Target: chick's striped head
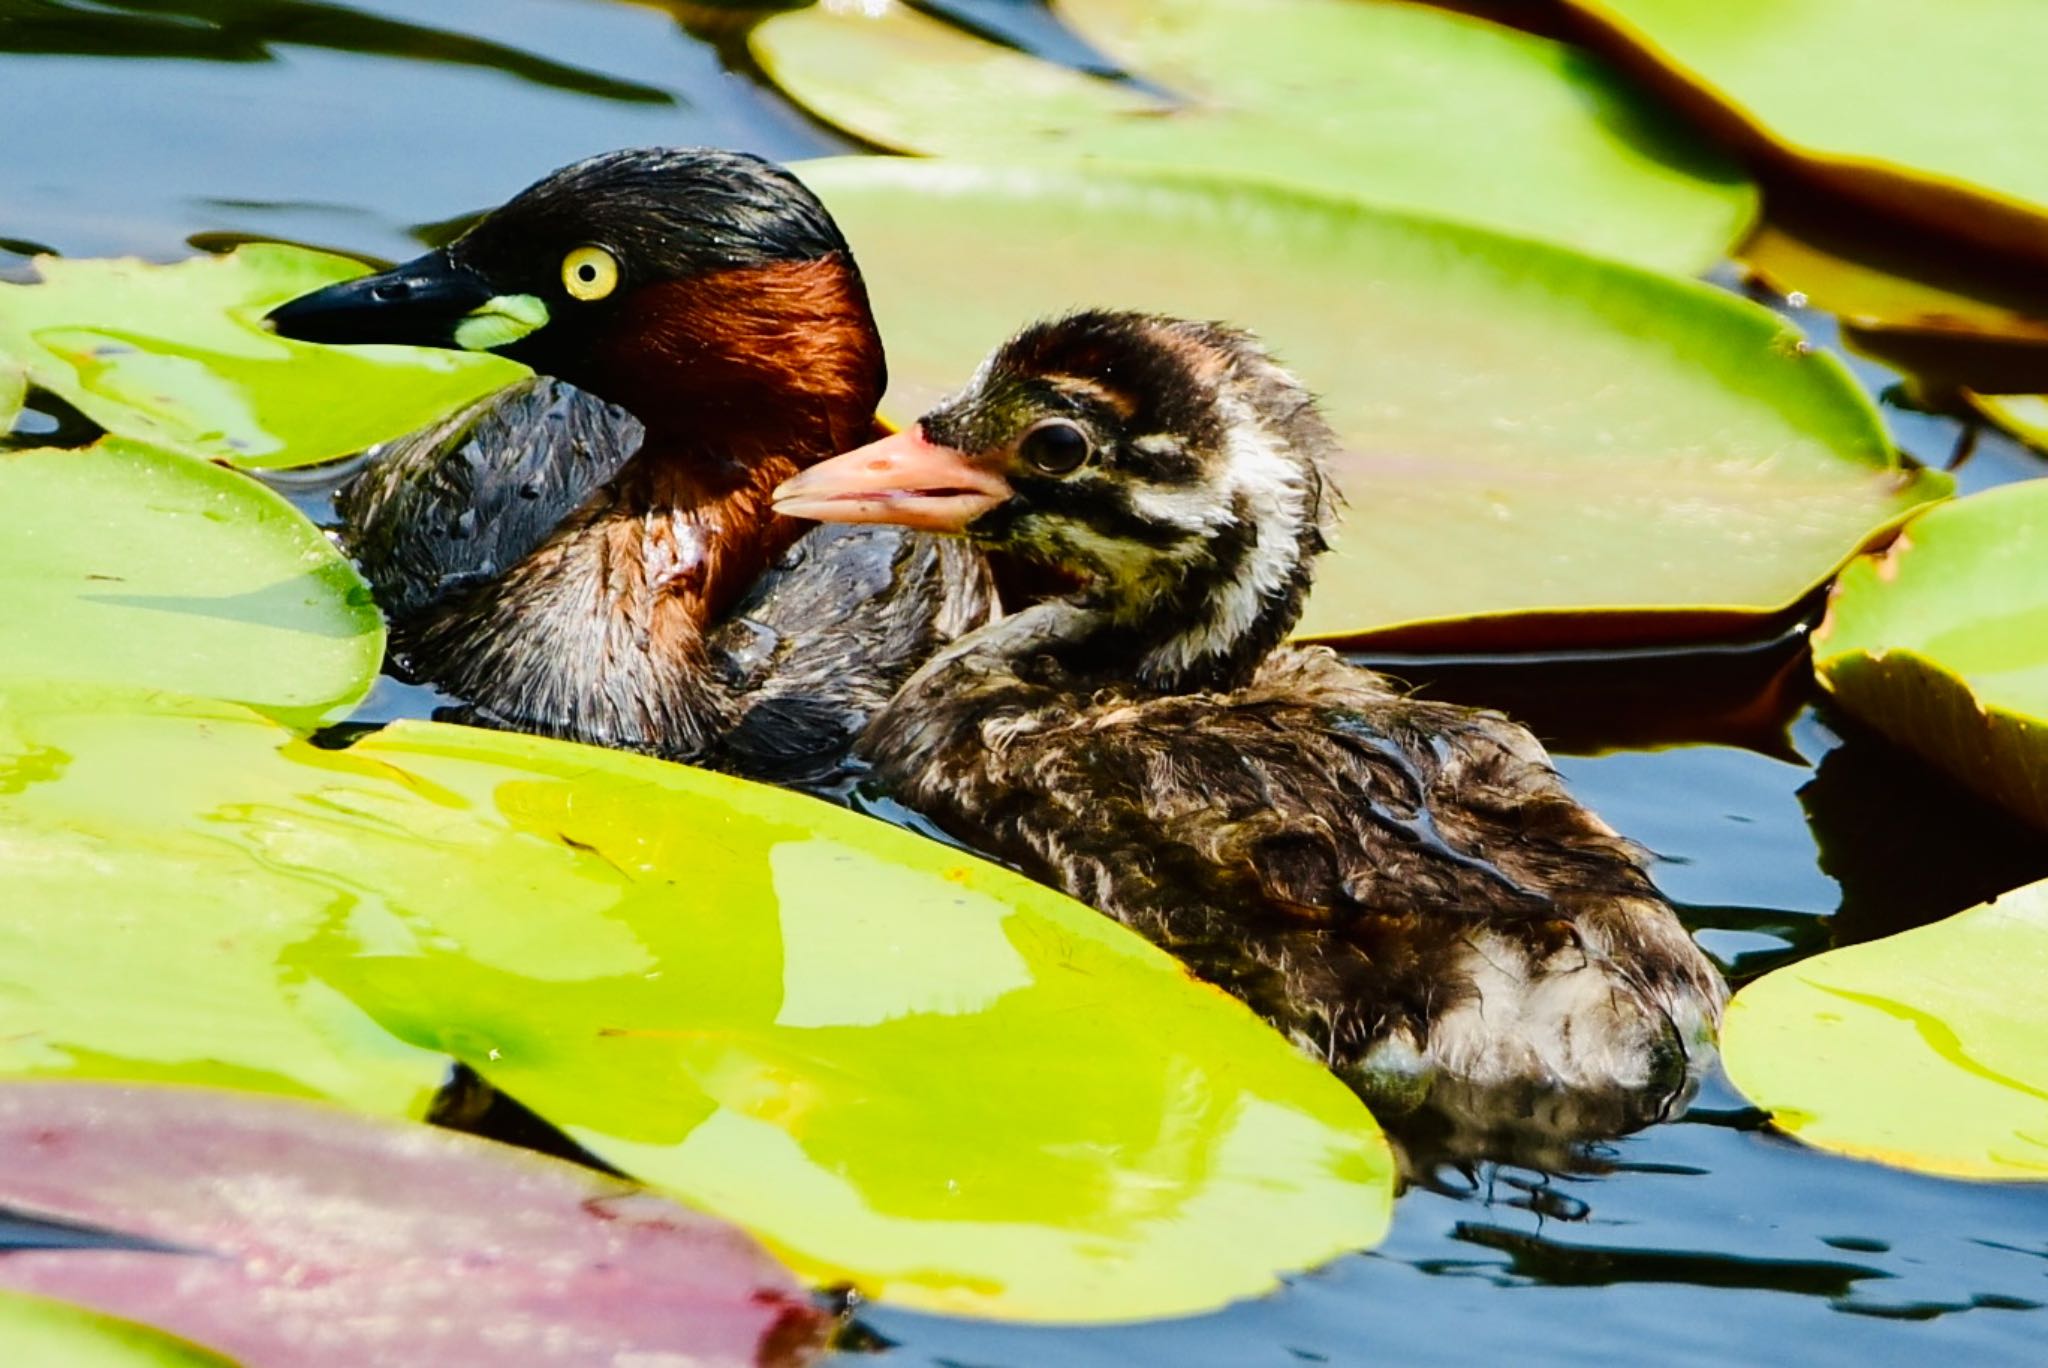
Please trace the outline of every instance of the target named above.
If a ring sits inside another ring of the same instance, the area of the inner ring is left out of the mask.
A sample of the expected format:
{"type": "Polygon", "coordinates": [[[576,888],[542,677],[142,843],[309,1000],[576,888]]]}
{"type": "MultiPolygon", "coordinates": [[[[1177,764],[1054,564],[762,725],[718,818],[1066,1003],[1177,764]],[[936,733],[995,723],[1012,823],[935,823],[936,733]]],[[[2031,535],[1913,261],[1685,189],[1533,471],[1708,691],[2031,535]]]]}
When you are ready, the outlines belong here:
{"type": "Polygon", "coordinates": [[[1198,588],[1243,599],[1242,612],[1306,579],[1307,561],[1321,549],[1335,499],[1326,466],[1336,443],[1308,391],[1249,334],[1226,326],[1137,313],[1092,311],[1034,324],[993,352],[963,391],[926,414],[914,428],[808,471],[778,491],[778,508],[793,515],[843,521],[890,521],[961,533],[993,548],[1051,564],[1079,577],[1097,602],[1140,608],[1159,594],[1198,588]]]}

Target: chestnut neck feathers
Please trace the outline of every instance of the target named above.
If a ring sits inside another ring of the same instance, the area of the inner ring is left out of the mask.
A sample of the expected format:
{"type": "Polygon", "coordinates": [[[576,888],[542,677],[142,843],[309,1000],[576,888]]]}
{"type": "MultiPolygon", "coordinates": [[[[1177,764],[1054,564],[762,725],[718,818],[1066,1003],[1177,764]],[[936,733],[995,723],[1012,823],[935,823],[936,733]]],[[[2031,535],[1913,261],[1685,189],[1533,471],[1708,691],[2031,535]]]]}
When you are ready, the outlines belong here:
{"type": "Polygon", "coordinates": [[[1290,631],[1301,613],[1336,498],[1326,467],[1336,442],[1307,391],[1247,334],[1221,326],[1127,313],[1090,312],[1036,325],[997,351],[964,393],[924,418],[925,437],[1000,464],[1014,496],[973,522],[968,534],[993,549],[1041,560],[1082,576],[1083,587],[1060,606],[1057,632],[1045,634],[1055,615],[1027,612],[985,634],[984,649],[1009,639],[1021,650],[1054,654],[1069,671],[1107,681],[1134,681],[1162,693],[1239,688],[1290,631]],[[1043,470],[1033,462],[1034,431],[1075,427],[1088,444],[1087,457],[1071,471],[1043,470]]]}
{"type": "Polygon", "coordinates": [[[706,276],[644,285],[622,303],[608,331],[591,341],[591,371],[604,379],[582,385],[632,411],[647,426],[646,451],[715,468],[722,464],[783,458],[800,465],[855,444],[869,434],[886,381],[882,347],[862,284],[848,257],[835,253],[813,261],[730,268],[706,276]]]}

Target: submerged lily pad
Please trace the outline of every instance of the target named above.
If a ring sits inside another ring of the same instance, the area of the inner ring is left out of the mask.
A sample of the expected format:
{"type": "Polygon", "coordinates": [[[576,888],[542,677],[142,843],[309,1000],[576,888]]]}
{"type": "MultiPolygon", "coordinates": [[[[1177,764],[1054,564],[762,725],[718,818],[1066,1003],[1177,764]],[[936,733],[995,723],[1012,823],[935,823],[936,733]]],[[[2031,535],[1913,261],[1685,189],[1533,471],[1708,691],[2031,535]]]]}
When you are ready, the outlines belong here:
{"type": "Polygon", "coordinates": [[[1337,476],[1349,500],[1336,553],[1324,560],[1303,628],[1306,635],[1484,646],[1624,641],[1726,632],[1795,603],[1870,539],[1951,485],[1945,475],[1900,469],[1875,412],[1845,370],[1766,310],[1712,289],[1518,239],[1307,194],[1175,174],[975,166],[873,158],[811,163],[799,169],[839,218],[862,264],[890,351],[889,415],[906,422],[966,379],[982,355],[1027,320],[1079,306],[1134,307],[1229,320],[1257,329],[1318,393],[1347,447],[1337,476]]]}
{"type": "Polygon", "coordinates": [[[1991,394],[1972,392],[1966,396],[1976,408],[1994,423],[2039,451],[2048,451],[2048,395],[2034,394],[1991,394]]]}
{"type": "Polygon", "coordinates": [[[1641,73],[1720,136],[1752,154],[1791,164],[1819,183],[1946,233],[2039,260],[2048,257],[2048,164],[2038,152],[2048,137],[2048,91],[2040,80],[2037,57],[2048,42],[2048,9],[2030,0],[1965,0],[1939,5],[1917,0],[1799,0],[1795,3],[1703,4],[1695,0],[1566,0],[1591,26],[1587,36],[1641,73]]]}
{"type": "Polygon", "coordinates": [[[1376,1241],[1387,1221],[1393,1168],[1385,1143],[1357,1098],[1228,998],[1113,922],[1010,872],[819,801],[637,756],[453,726],[402,723],[339,751],[317,748],[224,704],[77,691],[0,698],[0,880],[10,892],[0,936],[0,1072],[200,1082],[319,1095],[378,1112],[418,1115],[455,1057],[615,1165],[749,1228],[804,1273],[907,1305],[1013,1318],[1102,1320],[1188,1312],[1271,1288],[1276,1276],[1376,1241]]]}
{"type": "Polygon", "coordinates": [[[230,1361],[188,1342],[138,1324],[67,1303],[0,1292],[0,1360],[15,1368],[234,1368],[230,1361]]]}
{"type": "Polygon", "coordinates": [[[1961,1177],[2048,1180],[2048,996],[2048,883],[2043,881],[1927,927],[1827,953],[1772,972],[1736,994],[1723,1026],[1722,1053],[1731,1078],[1786,1131],[1818,1147],[1909,1168],[1961,1177]]]}
{"type": "Polygon", "coordinates": [[[1762,225],[1741,248],[1741,259],[1758,282],[1802,305],[1815,305],[1840,317],[1843,344],[1906,374],[1914,388],[1936,400],[1958,391],[2010,393],[2048,387],[2048,295],[2011,281],[2011,270],[1987,269],[1986,262],[1913,252],[1869,233],[1804,233],[1776,225],[1762,225]]]}
{"type": "Polygon", "coordinates": [[[1831,240],[1765,224],[1738,251],[1751,273],[1778,293],[1838,315],[1845,344],[1908,374],[1915,383],[1941,391],[1960,388],[2004,393],[2048,388],[2048,295],[1980,261],[1912,251],[1877,240],[1831,240]]]}
{"type": "Polygon", "coordinates": [[[345,258],[281,245],[255,244],[222,256],[157,266],[134,260],[37,259],[40,284],[0,284],[0,378],[0,392],[25,378],[62,398],[109,432],[180,452],[257,468],[290,467],[346,455],[420,426],[527,373],[517,363],[486,355],[401,347],[330,348],[282,339],[260,323],[270,308],[307,290],[364,273],[365,266],[345,258]]]}
{"type": "Polygon", "coordinates": [[[900,150],[972,157],[1081,159],[1177,166],[1279,181],[1536,236],[1651,267],[1690,274],[1716,261],[1754,215],[1756,190],[1736,168],[1582,52],[1471,17],[1389,0],[1273,0],[1249,6],[1224,0],[1064,0],[1056,11],[1089,41],[1153,84],[1124,83],[1054,65],[993,44],[895,3],[814,7],[766,21],[750,37],[754,54],[773,79],[820,116],[868,140],[900,150]]]}
{"type": "MultiPolygon", "coordinates": [[[[362,1364],[512,1362],[528,1366],[682,1362],[703,1368],[794,1368],[818,1356],[828,1324],[800,1286],[744,1233],[630,1184],[571,1164],[427,1126],[355,1117],[328,1107],[200,1089],[45,1082],[0,1083],[0,1207],[128,1235],[139,1248],[15,1250],[0,1259],[0,1286],[57,1297],[173,1331],[257,1368],[358,1368],[362,1364]]],[[[8,1299],[0,1299],[0,1346],[5,1346],[8,1299]]]]}
{"type": "Polygon", "coordinates": [[[381,664],[385,632],[367,586],[318,529],[281,497],[251,479],[209,463],[111,439],[91,449],[0,452],[0,502],[9,524],[0,542],[0,677],[88,680],[232,699],[308,728],[343,714],[366,694],[381,664]]]}
{"type": "Polygon", "coordinates": [[[1910,524],[1888,551],[1850,564],[1833,590],[1828,616],[1813,638],[1814,661],[1823,686],[1849,711],[1986,796],[2048,829],[2048,480],[2006,485],[1930,512],[1910,524]]]}

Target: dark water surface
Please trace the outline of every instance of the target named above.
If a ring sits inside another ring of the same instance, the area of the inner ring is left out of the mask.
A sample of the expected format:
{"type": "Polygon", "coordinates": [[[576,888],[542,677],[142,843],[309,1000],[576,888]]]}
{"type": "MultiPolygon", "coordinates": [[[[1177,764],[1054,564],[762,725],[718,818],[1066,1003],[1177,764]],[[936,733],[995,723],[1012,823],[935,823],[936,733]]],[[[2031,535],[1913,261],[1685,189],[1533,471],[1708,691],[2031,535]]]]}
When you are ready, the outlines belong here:
{"type": "MultiPolygon", "coordinates": [[[[1003,1328],[868,1308],[862,1321],[898,1346],[882,1361],[910,1368],[1022,1368],[1026,1365],[1573,1364],[2048,1364],[2048,1186],[1969,1184],[1903,1174],[1807,1151],[1775,1135],[1718,1079],[1685,1120],[1602,1146],[1575,1176],[1493,1165],[1404,1195],[1389,1240],[1257,1302],[1187,1321],[1081,1331],[1003,1328]]],[[[33,250],[174,258],[224,235],[270,236],[396,257],[573,157],[624,144],[711,142],[791,159],[845,147],[729,64],[730,21],[709,6],[604,0],[396,0],[359,4],[263,0],[0,0],[0,108],[12,137],[0,183],[0,272],[33,250]]],[[[1775,639],[1673,658],[1617,654],[1540,663],[1382,661],[1443,695],[1510,707],[1556,744],[1578,793],[1661,855],[1659,877],[1716,957],[1743,978],[1802,954],[1924,923],[2048,872],[2048,846],[1902,755],[1813,705],[1799,625],[1775,639]]],[[[1965,489],[2048,472],[2048,462],[1988,434],[1959,470],[1965,489]]],[[[1896,437],[1919,460],[1944,465],[1959,442],[1956,422],[1887,407],[1896,437]]],[[[956,1],[1026,43],[1059,43],[1044,18],[996,0],[956,1]]],[[[416,690],[380,689],[379,716],[429,707],[416,690]]],[[[1831,318],[1792,311],[1818,342],[1833,344],[1831,318]]],[[[1858,361],[1875,394],[1897,377],[1858,361]]]]}

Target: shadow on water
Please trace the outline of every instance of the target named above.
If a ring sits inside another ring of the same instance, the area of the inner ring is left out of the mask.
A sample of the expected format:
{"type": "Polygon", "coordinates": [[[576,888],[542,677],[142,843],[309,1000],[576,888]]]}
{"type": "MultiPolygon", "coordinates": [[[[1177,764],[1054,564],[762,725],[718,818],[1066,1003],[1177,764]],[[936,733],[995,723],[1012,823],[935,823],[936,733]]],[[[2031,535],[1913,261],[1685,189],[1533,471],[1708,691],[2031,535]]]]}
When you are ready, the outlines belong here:
{"type": "Polygon", "coordinates": [[[1504,711],[1531,728],[1553,751],[1588,755],[1608,750],[1705,743],[1739,746],[1782,759],[1797,759],[1788,728],[1808,698],[1807,634],[1818,603],[1803,606],[1752,638],[1687,647],[1475,655],[1442,655],[1350,653],[1352,661],[1400,679],[1426,697],[1504,711]]]}
{"type": "MultiPolygon", "coordinates": [[[[1553,1243],[1542,1236],[1481,1223],[1459,1222],[1451,1229],[1450,1239],[1508,1254],[1508,1265],[1488,1267],[1488,1274],[1502,1281],[1525,1280],[1559,1287],[1610,1286],[1622,1283],[1679,1283],[1702,1287],[1771,1291],[1832,1298],[1847,1295],[1858,1281],[1892,1276],[1878,1268],[1838,1262],[1749,1259],[1660,1250],[1646,1250],[1553,1243]]],[[[1427,1272],[1456,1272],[1477,1266],[1447,1262],[1433,1266],[1417,1265],[1427,1272]]]]}
{"type": "Polygon", "coordinates": [[[1843,734],[1844,743],[1826,754],[1799,795],[1816,840],[1818,866],[1841,886],[1841,906],[1831,923],[1833,945],[1854,944],[1920,926],[1989,900],[2003,892],[2048,877],[2048,839],[1862,727],[1829,714],[1829,723],[1843,734]]]}

